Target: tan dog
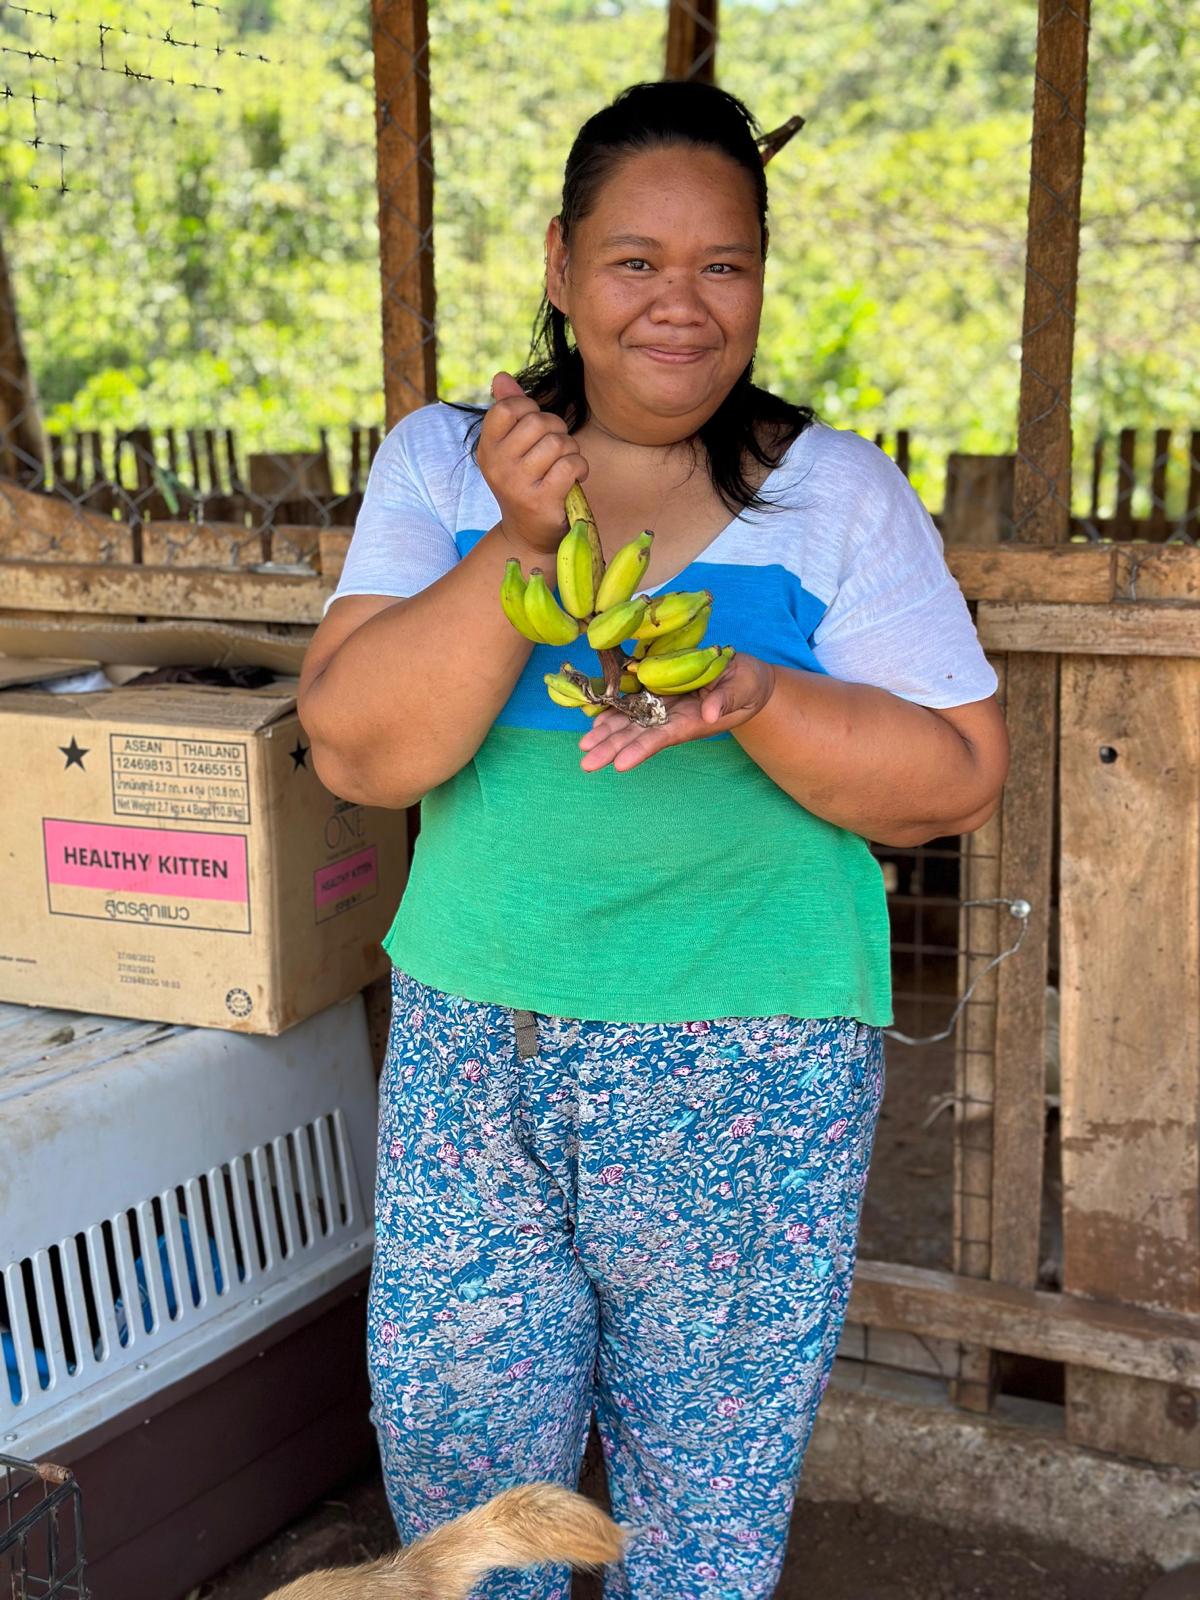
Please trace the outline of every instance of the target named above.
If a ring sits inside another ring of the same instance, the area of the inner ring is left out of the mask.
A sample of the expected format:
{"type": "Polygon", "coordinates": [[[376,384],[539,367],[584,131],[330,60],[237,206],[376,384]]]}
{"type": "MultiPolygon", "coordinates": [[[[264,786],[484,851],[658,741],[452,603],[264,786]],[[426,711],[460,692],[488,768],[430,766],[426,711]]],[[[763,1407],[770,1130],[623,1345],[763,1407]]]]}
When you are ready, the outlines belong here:
{"type": "Polygon", "coordinates": [[[544,1563],[567,1563],[574,1567],[596,1567],[620,1557],[626,1536],[608,1516],[581,1495],[548,1483],[515,1487],[417,1540],[396,1554],[366,1565],[314,1572],[297,1579],[270,1596],[268,1600],[466,1600],[478,1580],[497,1568],[517,1569],[544,1563]]]}

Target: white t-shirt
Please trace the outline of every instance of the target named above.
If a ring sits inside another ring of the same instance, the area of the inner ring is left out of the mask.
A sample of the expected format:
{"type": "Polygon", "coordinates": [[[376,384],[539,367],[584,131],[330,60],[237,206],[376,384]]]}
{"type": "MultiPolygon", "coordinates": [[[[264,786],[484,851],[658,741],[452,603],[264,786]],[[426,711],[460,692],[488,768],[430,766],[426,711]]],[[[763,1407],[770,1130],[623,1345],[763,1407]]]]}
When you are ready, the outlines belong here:
{"type": "MultiPolygon", "coordinates": [[[[760,489],[770,508],[737,515],[672,583],[672,588],[714,590],[714,637],[771,660],[874,686],[936,710],[978,701],[994,694],[997,680],[979,645],[967,606],[944,560],[941,538],[911,485],[887,455],[857,434],[815,423],[801,433],[760,489]],[[766,636],[765,621],[773,616],[777,624],[766,636]]],[[[499,506],[474,461],[466,434],[474,416],[443,403],[413,411],[388,433],[376,456],[335,599],[347,595],[411,596],[441,578],[500,517],[499,506]]]]}

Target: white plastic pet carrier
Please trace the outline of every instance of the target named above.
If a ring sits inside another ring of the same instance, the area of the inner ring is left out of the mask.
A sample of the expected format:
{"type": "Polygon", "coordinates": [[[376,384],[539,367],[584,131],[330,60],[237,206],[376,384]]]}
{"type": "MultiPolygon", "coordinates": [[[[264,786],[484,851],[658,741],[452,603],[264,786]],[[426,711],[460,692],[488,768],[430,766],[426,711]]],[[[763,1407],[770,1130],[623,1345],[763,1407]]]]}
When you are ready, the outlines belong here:
{"type": "Polygon", "coordinates": [[[0,1025],[0,1451],[33,1460],[48,1454],[200,1369],[337,1287],[366,1266],[371,1244],[375,1081],[362,1002],[357,996],[272,1038],[1,1005],[0,1025]]]}

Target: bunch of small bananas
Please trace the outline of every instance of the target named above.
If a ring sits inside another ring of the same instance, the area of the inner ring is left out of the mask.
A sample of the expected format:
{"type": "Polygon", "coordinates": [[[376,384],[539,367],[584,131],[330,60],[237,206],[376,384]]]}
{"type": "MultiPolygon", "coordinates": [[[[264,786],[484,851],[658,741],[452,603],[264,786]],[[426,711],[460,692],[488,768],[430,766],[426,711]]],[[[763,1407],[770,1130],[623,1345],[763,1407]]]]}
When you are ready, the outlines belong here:
{"type": "Polygon", "coordinates": [[[599,654],[604,675],[592,678],[564,662],[559,672],[544,675],[550,700],[593,716],[606,707],[618,710],[642,726],[664,723],[667,709],[660,697],[687,694],[717,681],[734,655],[732,647],[701,644],[713,610],[709,591],[677,592],[652,597],[635,593],[648,567],[654,534],[646,530],[620,548],[606,566],[594,517],[581,487],[577,483],[565,498],[569,530],[558,547],[556,559],[557,600],[541,568],[533,568],[527,580],[516,557],[507,562],[500,593],[502,609],[516,630],[536,644],[567,645],[585,632],[589,643],[599,654]],[[632,656],[624,652],[626,640],[635,641],[632,656]]]}

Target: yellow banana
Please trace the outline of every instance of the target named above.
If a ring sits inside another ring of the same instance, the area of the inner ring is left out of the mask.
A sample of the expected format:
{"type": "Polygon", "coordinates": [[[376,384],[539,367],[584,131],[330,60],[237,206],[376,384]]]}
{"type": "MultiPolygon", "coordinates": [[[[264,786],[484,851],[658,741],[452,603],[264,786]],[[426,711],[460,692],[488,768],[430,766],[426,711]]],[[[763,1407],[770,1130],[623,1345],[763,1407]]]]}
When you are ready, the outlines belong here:
{"type": "Polygon", "coordinates": [[[558,588],[563,608],[572,616],[578,619],[590,617],[597,605],[593,563],[593,555],[586,521],[576,521],[558,546],[556,561],[558,588]]]}
{"type": "Polygon", "coordinates": [[[593,619],[587,629],[588,643],[597,651],[616,648],[624,640],[634,636],[645,614],[646,604],[643,598],[627,600],[602,612],[593,619]]]}
{"type": "MultiPolygon", "coordinates": [[[[544,675],[548,695],[554,703],[565,707],[583,710],[590,718],[595,716],[605,707],[587,700],[577,684],[570,678],[561,673],[544,675]]],[[[602,690],[603,679],[592,681],[599,682],[602,690]]]]}
{"type": "Polygon", "coordinates": [[[530,624],[546,643],[554,645],[565,645],[575,640],[581,630],[579,621],[567,614],[557,602],[546,583],[544,574],[540,568],[533,568],[526,586],[524,598],[526,616],[530,624]]]}
{"type": "Polygon", "coordinates": [[[643,655],[654,656],[696,646],[703,640],[712,614],[712,605],[710,601],[683,627],[645,643],[643,655]]]}
{"type": "Polygon", "coordinates": [[[640,585],[648,566],[654,534],[647,529],[616,551],[608,565],[595,596],[595,608],[598,613],[631,598],[640,585]]]}
{"type": "Polygon", "coordinates": [[[513,627],[526,638],[537,644],[547,643],[529,621],[525,605],[526,583],[519,561],[514,557],[507,561],[500,591],[501,606],[513,627]]]}
{"type": "Polygon", "coordinates": [[[543,676],[550,698],[557,704],[568,707],[581,708],[590,703],[582,690],[574,681],[561,673],[548,673],[543,676]]]}
{"type": "Polygon", "coordinates": [[[735,653],[732,646],[722,647],[717,657],[697,678],[678,687],[670,692],[678,694],[686,694],[696,691],[713,683],[724,673],[735,653]]]}
{"type": "MultiPolygon", "coordinates": [[[[650,685],[638,671],[641,685],[653,694],[691,694],[717,681],[733,659],[733,645],[709,645],[706,650],[698,652],[705,657],[708,649],[717,651],[711,660],[703,663],[701,672],[692,678],[683,678],[682,682],[650,685]]],[[[680,656],[685,656],[692,651],[680,651],[680,656]]],[[[663,661],[661,655],[655,661],[663,661]]]]}
{"type": "Polygon", "coordinates": [[[638,678],[632,670],[627,670],[621,675],[619,686],[622,693],[629,694],[639,692],[641,685],[638,678]]]}
{"type": "Polygon", "coordinates": [[[598,590],[605,572],[605,561],[596,521],[581,485],[577,482],[568,493],[565,500],[565,507],[568,523],[572,526],[581,521],[586,524],[593,563],[593,591],[598,590]]]}
{"type": "Polygon", "coordinates": [[[707,591],[674,592],[649,599],[644,617],[632,636],[639,640],[651,641],[668,633],[675,632],[690,622],[700,610],[712,602],[712,595],[707,591]]]}
{"type": "Polygon", "coordinates": [[[692,684],[722,654],[719,646],[708,646],[645,658],[637,664],[637,673],[641,686],[655,693],[681,693],[681,686],[692,684]]]}

